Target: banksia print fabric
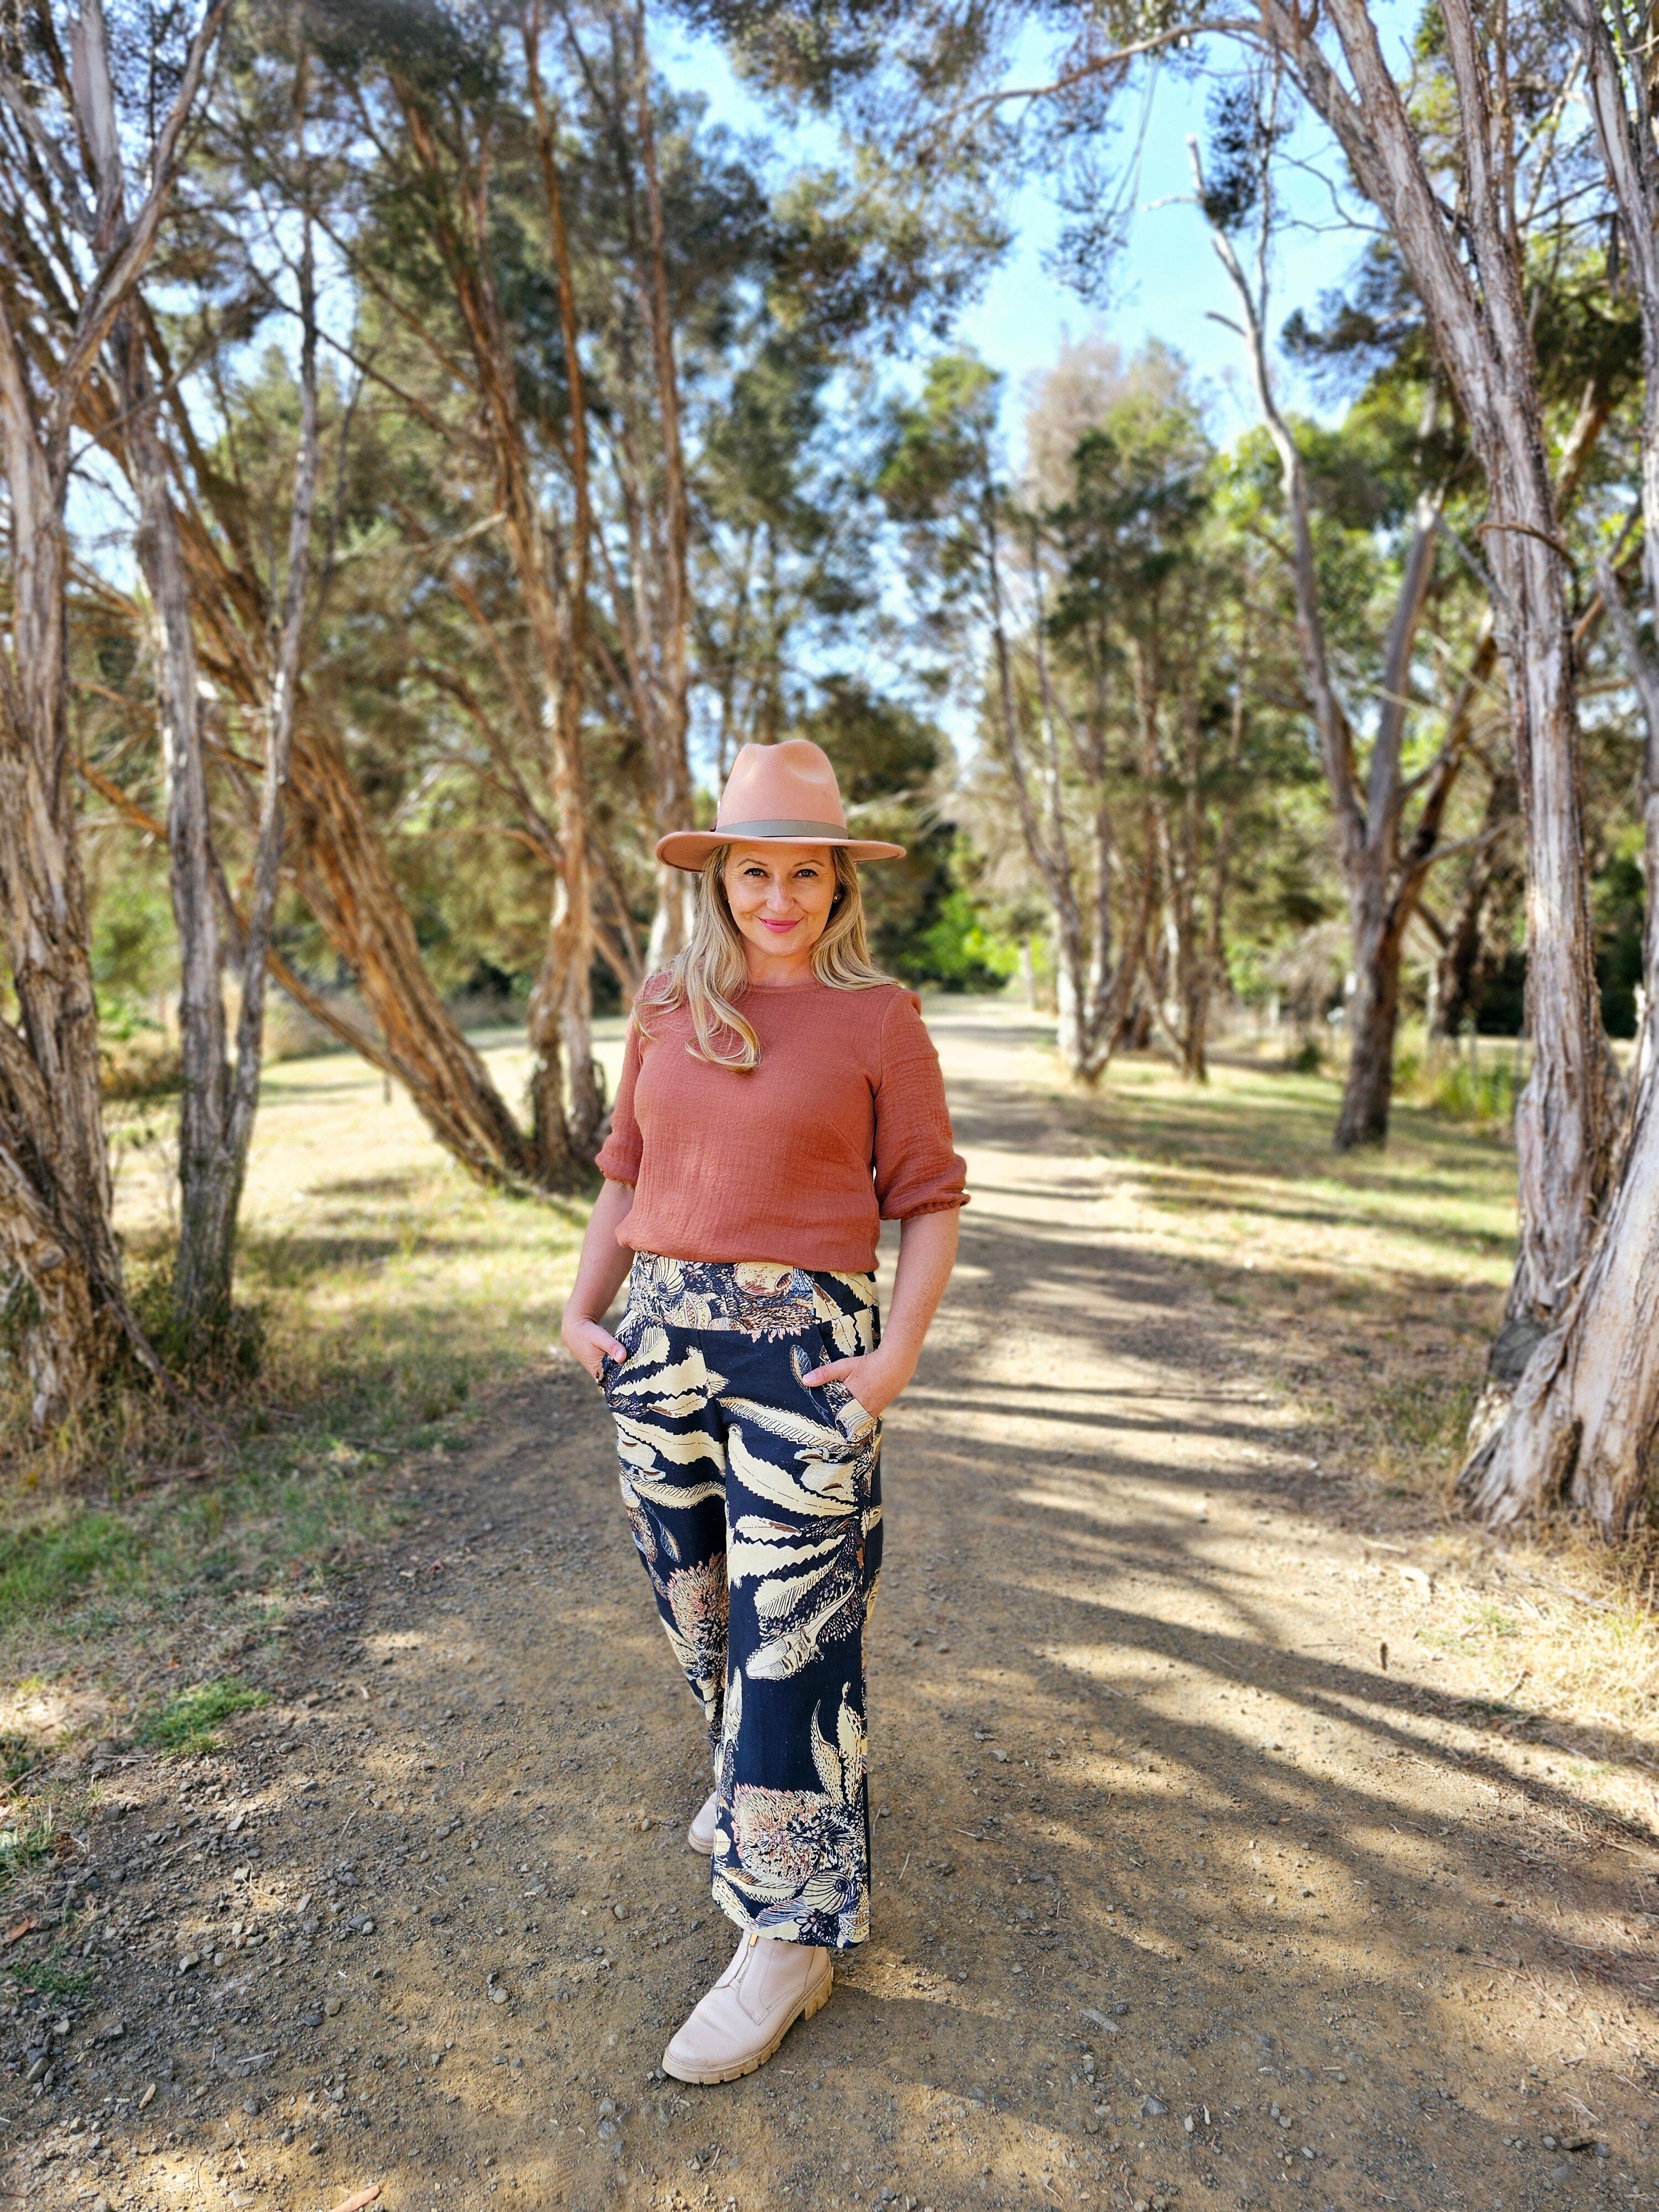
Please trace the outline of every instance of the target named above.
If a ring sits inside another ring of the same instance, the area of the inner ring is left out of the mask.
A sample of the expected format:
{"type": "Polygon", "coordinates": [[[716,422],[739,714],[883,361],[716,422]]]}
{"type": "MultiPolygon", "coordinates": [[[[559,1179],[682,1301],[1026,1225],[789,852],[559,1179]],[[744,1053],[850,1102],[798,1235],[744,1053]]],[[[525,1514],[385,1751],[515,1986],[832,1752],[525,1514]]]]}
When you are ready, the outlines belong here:
{"type": "Polygon", "coordinates": [[[845,1948],[868,1936],[869,1836],[866,1775],[863,1633],[880,1562],[879,1425],[840,1382],[808,1389],[800,1377],[823,1364],[875,1349],[879,1330],[872,1276],[805,1272],[781,1264],[695,1262],[640,1254],[630,1273],[628,1307],[617,1332],[629,1356],[604,1366],[606,1395],[617,1425],[623,1498],[673,1652],[702,1707],[715,1765],[720,1808],[712,1884],[716,1902],[738,1924],[814,1945],[845,1948]]]}

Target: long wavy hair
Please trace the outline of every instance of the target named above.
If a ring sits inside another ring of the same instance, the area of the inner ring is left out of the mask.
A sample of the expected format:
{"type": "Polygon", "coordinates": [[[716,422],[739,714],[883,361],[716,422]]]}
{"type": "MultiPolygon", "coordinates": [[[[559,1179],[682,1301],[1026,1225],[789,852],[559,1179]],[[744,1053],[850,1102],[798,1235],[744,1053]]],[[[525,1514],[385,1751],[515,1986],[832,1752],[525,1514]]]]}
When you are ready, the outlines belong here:
{"type": "MultiPolygon", "coordinates": [[[[685,1007],[690,1015],[694,1035],[685,1049],[715,1066],[740,1070],[753,1069],[760,1060],[759,1037],[740,1008],[749,980],[742,935],[732,916],[722,877],[730,844],[713,851],[698,873],[689,941],[665,969],[647,979],[636,997],[633,1013],[642,1034],[650,1036],[650,1017],[656,1012],[685,1007]]],[[[830,847],[836,886],[828,921],[811,954],[817,981],[836,990],[865,990],[892,981],[872,961],[857,866],[842,848],[830,847]]]]}

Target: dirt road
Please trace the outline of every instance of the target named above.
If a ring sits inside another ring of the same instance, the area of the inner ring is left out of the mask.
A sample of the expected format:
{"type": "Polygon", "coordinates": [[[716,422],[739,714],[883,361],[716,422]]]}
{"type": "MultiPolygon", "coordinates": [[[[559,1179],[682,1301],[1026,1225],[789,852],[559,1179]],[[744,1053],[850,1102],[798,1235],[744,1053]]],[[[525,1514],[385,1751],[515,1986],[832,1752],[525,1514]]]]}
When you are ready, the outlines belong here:
{"type": "Polygon", "coordinates": [[[602,1403],[568,1364],[504,1395],[465,1452],[402,1470],[417,1509],[394,1551],[318,1606],[261,1710],[230,1722],[218,1757],[108,1766],[100,1820],[51,1879],[11,1893],[18,1917],[71,1914],[93,1985],[64,2010],[31,2002],[5,2029],[1,2185],[30,2206],[330,2208],[379,2183],[383,2207],[765,2208],[1068,2205],[1518,2208],[1654,2203],[1659,1852],[1588,1805],[1417,1633],[1436,1599],[1409,1533],[1379,1540],[1365,1494],[1321,1473],[1267,1374],[1255,1322],[1124,1231],[1125,1172],[1042,1075],[1039,1033],[1004,1007],[946,1008],[935,1021],[974,1193],[957,1276],[918,1378],[887,1427],[887,1568],[872,1635],[871,1718],[878,1882],[874,1940],[845,1967],[835,2001],[756,2077],[690,2093],[655,2071],[664,2040],[732,1948],[682,1829],[705,1789],[700,1723],[655,1624],[617,1501],[602,1403]]]}

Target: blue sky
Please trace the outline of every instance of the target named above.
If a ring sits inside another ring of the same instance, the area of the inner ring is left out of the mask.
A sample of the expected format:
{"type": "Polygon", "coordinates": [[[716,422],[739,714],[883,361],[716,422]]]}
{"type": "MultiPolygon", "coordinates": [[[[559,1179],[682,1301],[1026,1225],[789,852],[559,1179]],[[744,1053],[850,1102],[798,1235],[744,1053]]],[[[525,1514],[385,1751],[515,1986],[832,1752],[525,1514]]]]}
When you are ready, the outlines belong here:
{"type": "MultiPolygon", "coordinates": [[[[1210,402],[1213,433],[1226,441],[1256,420],[1237,336],[1210,318],[1235,312],[1231,287],[1214,255],[1206,227],[1191,201],[1188,137],[1204,137],[1209,82],[1163,70],[1152,88],[1129,241],[1108,306],[1086,305],[1043,265],[1063,220],[1042,183],[1031,183],[1015,195],[1009,214],[1014,241],[979,298],[962,316],[957,337],[1005,374],[1004,428],[1017,452],[1026,379],[1052,364],[1063,342],[1099,330],[1130,355],[1151,337],[1175,349],[1192,365],[1210,402]]],[[[1303,166],[1281,171],[1280,189],[1293,219],[1279,247],[1270,319],[1276,331],[1296,307],[1316,310],[1321,292],[1340,284],[1363,250],[1364,237],[1336,222],[1332,197],[1320,173],[1330,166],[1324,140],[1313,126],[1304,124],[1286,149],[1303,166]]],[[[787,135],[733,75],[717,45],[660,36],[659,61],[674,81],[704,92],[714,118],[739,131],[787,135]]],[[[830,126],[792,124],[787,134],[809,158],[828,158],[836,143],[830,126]]],[[[1282,361],[1278,368],[1285,396],[1300,407],[1317,412],[1313,395],[1282,361]]],[[[1020,57],[1018,82],[1042,82],[1041,53],[1020,57]]]]}

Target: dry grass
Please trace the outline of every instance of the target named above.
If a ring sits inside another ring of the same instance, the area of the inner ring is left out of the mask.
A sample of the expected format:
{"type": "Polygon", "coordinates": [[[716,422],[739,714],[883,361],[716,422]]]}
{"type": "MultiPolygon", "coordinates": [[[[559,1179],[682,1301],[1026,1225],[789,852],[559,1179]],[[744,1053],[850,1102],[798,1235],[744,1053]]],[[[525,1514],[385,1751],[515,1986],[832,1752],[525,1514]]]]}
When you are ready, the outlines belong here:
{"type": "Polygon", "coordinates": [[[1502,1117],[1474,1113],[1460,1096],[1450,1115],[1434,1106],[1440,1078],[1397,1105],[1387,1152],[1336,1158],[1328,1146],[1339,1093],[1334,1076],[1291,1073],[1240,1056],[1197,1090],[1150,1058],[1118,1062],[1092,1099],[1046,1076],[1080,1127],[1119,1164],[1123,1234],[1201,1273],[1216,1301],[1231,1309],[1285,1418],[1327,1478],[1332,1516],[1362,1523],[1385,1563],[1399,1556],[1430,1567],[1435,1588],[1421,1600],[1419,1638],[1428,1651],[1454,1652],[1509,1731],[1534,1742],[1609,1808],[1652,1817],[1654,1790],[1631,1773],[1659,1775],[1659,1529],[1614,1551],[1567,1515],[1495,1538],[1462,1518],[1453,1494],[1465,1430],[1509,1279],[1514,1238],[1514,1161],[1502,1117]]]}
{"type": "MultiPolygon", "coordinates": [[[[122,1400],[100,1434],[63,1436],[15,1465],[0,1515],[0,1678],[36,1677],[52,1690],[0,1698],[0,1730],[35,1742],[97,1734],[180,1685],[171,1661],[187,1654],[192,1680],[234,1674],[237,1658],[321,1600],[332,1577],[386,1539],[400,1510],[386,1475],[396,1456],[423,1453],[431,1484],[496,1384],[510,1380],[551,1344],[583,1221],[580,1207],[544,1207],[481,1193],[437,1151],[408,1102],[349,1056],[281,1062],[268,1071],[245,1212],[240,1288],[263,1339],[256,1382],[229,1376],[231,1442],[196,1432],[143,1393],[122,1400]],[[83,1470],[77,1488],[53,1489],[70,1465],[83,1470]]],[[[1647,1539],[1614,1554],[1566,1521],[1496,1542],[1457,1518],[1451,1495],[1464,1425],[1508,1279],[1513,1237],[1513,1159],[1498,1129],[1454,1121],[1410,1097],[1399,1107],[1389,1151],[1337,1159],[1328,1148],[1337,1087],[1330,1076],[1291,1073],[1241,1057],[1195,1091],[1156,1060],[1121,1060],[1093,1097],[1068,1091],[1042,1055],[1027,1063],[1085,1139],[1112,1158],[1123,1235],[1194,1271],[1231,1316],[1291,1428],[1330,1479],[1329,1506],[1434,1566],[1437,1585],[1421,1617],[1425,1649],[1457,1650],[1518,1732],[1558,1737],[1588,1767],[1607,1749],[1645,1765],[1659,1716],[1658,1547],[1647,1539]]],[[[139,1282],[165,1265],[173,1171],[170,1103],[112,1108],[121,1216],[139,1282]]],[[[520,1039],[502,1032],[481,1040],[505,1092],[516,1096],[526,1069],[520,1039]]],[[[601,1041],[614,1080],[621,1031],[611,1023],[601,1041]]]]}
{"type": "MultiPolygon", "coordinates": [[[[549,1352],[585,1221],[585,1206],[505,1199],[480,1190],[440,1152],[407,1100],[349,1055],[286,1060],[267,1070],[244,1211],[238,1286],[258,1360],[226,1359],[216,1433],[134,1389],[88,1424],[12,1457],[0,1513],[0,1731],[29,1743],[81,1741],[125,1724],[161,1693],[234,1672],[239,1654],[285,1633],[340,1572],[392,1534],[400,1505],[387,1477],[395,1461],[422,1454],[432,1482],[498,1387],[549,1352]]],[[[161,1299],[172,1232],[174,1106],[159,1101],[112,1107],[119,1217],[139,1299],[161,1299]]],[[[518,1038],[480,1040],[507,1096],[521,1088],[526,1061],[518,1038]]],[[[621,1031],[612,1023],[600,1042],[615,1078],[621,1031]]]]}

